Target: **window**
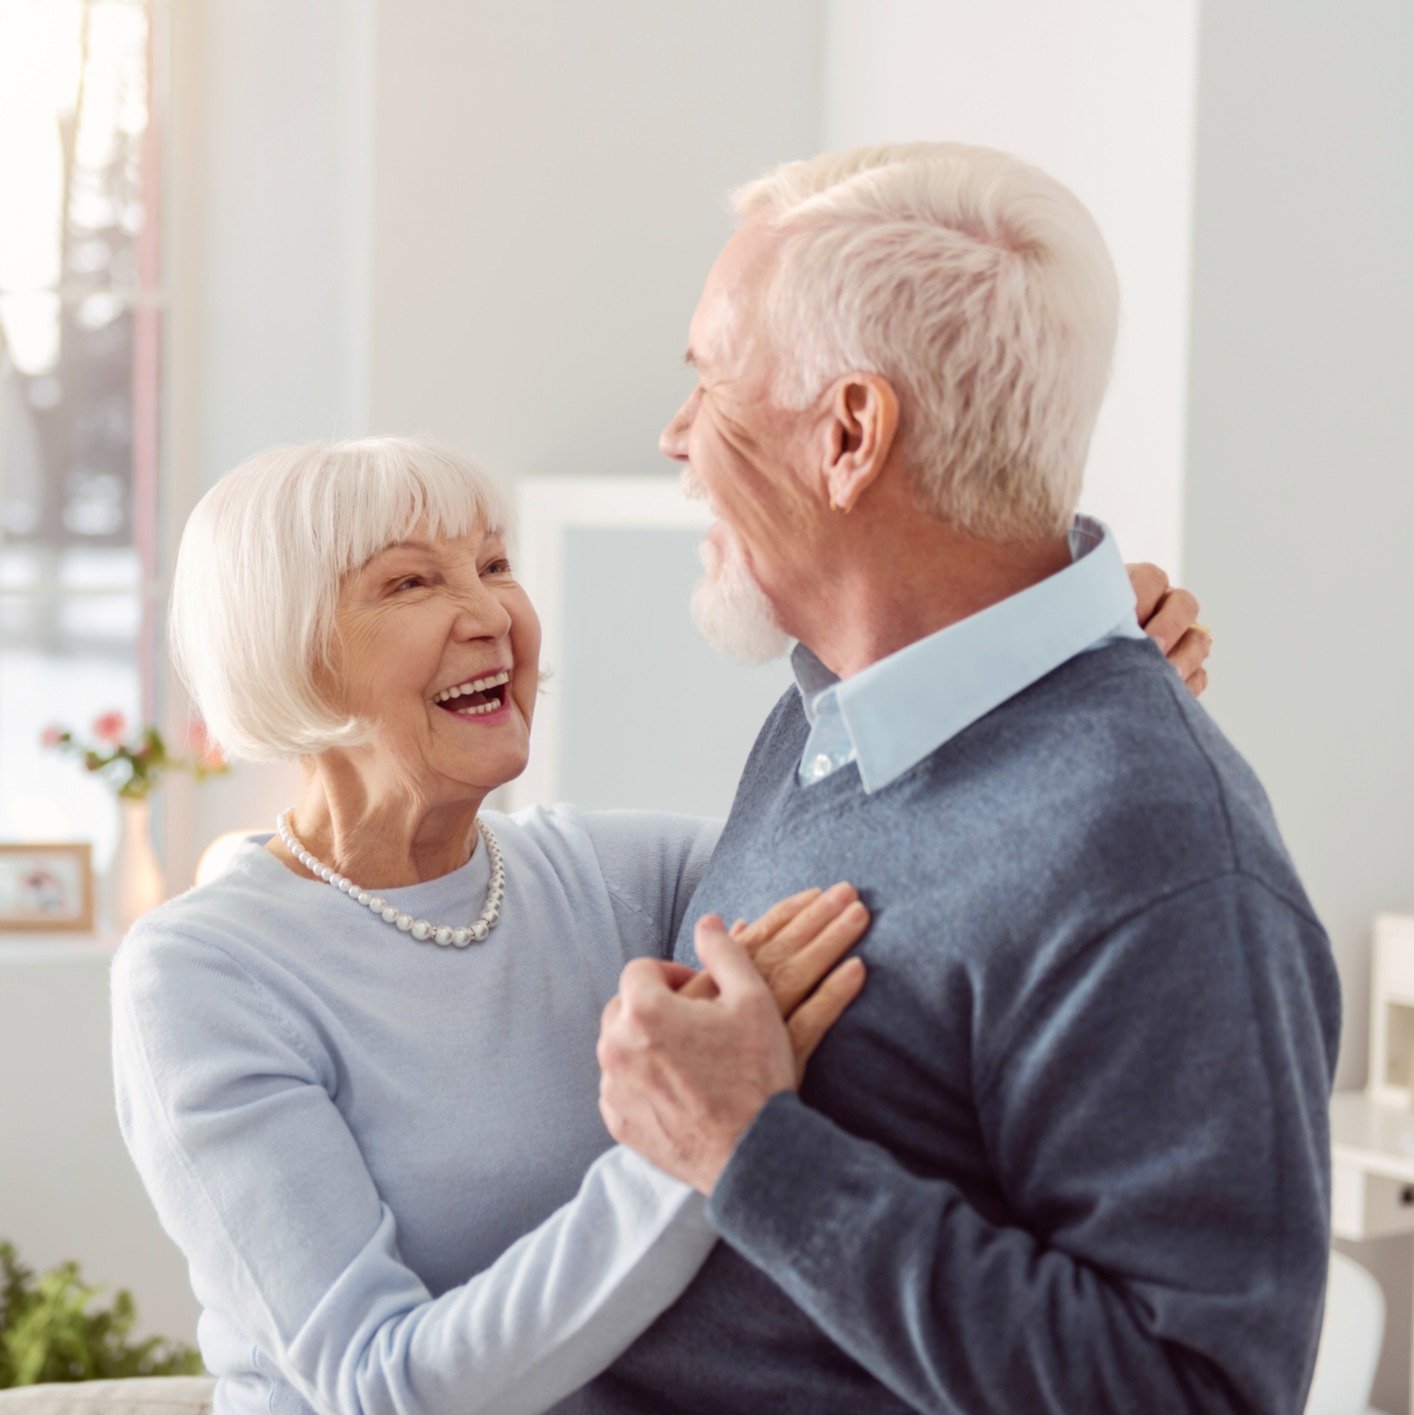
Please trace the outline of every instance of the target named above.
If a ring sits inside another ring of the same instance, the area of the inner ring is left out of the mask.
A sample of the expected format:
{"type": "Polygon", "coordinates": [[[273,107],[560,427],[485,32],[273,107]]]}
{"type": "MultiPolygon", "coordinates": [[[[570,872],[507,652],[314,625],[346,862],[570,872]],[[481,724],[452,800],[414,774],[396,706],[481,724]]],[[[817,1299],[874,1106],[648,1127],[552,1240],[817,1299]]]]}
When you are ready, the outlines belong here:
{"type": "Polygon", "coordinates": [[[0,0],[0,502],[0,837],[25,840],[91,838],[101,863],[116,839],[117,820],[108,789],[67,759],[39,750],[40,733],[52,721],[84,730],[99,713],[116,708],[132,720],[155,719],[157,629],[160,589],[157,557],[159,356],[164,306],[158,259],[159,150],[165,7],[150,0],[0,0]]]}

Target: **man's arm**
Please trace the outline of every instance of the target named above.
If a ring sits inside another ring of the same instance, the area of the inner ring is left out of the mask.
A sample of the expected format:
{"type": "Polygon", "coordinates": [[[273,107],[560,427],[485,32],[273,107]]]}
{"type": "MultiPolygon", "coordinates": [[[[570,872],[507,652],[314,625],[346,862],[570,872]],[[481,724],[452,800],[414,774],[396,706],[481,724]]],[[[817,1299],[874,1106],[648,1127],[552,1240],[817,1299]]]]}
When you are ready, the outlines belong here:
{"type": "MultiPolygon", "coordinates": [[[[1320,1318],[1328,1243],[1327,1101],[1339,1007],[1328,945],[1317,924],[1254,880],[1235,872],[1165,900],[1036,972],[1010,1024],[984,1042],[976,1081],[979,1114],[1012,1221],[990,1221],[947,1179],[923,1178],[803,1105],[780,1080],[774,1047],[724,1010],[689,1044],[664,1017],[639,1069],[602,1041],[605,1116],[616,1136],[710,1195],[708,1219],[742,1255],[768,1273],[832,1339],[911,1405],[923,1410],[1298,1409],[1310,1375],[1320,1318]],[[737,1130],[748,1093],[768,1084],[773,1098],[737,1130]]],[[[745,976],[729,958],[723,1004],[744,995],[745,976]]],[[[718,939],[708,950],[715,973],[731,943],[718,939]]]]}

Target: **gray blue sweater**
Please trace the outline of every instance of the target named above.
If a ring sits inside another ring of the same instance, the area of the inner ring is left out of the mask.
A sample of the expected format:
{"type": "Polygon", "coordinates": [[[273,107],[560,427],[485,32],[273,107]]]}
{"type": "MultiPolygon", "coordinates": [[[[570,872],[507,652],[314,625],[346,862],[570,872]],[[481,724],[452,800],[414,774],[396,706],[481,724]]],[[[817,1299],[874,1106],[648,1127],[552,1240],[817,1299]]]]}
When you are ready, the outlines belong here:
{"type": "Polygon", "coordinates": [[[801,1094],[775,1097],[740,1142],[710,1201],[707,1216],[724,1238],[682,1298],[579,1400],[588,1409],[625,1412],[1099,1411],[1299,1410],[1310,1378],[1322,1308],[1329,1236],[1328,1100],[1339,1031],[1338,985],[1328,941],[1296,876],[1256,778],[1147,641],[1120,640],[1074,658],[954,737],[884,789],[865,794],[855,765],[805,787],[795,777],[809,725],[792,688],[759,735],[722,840],[680,929],[678,955],[692,963],[692,919],[707,910],[750,918],[788,891],[840,877],[858,884],[873,911],[866,990],[815,1054],[801,1094]]]}

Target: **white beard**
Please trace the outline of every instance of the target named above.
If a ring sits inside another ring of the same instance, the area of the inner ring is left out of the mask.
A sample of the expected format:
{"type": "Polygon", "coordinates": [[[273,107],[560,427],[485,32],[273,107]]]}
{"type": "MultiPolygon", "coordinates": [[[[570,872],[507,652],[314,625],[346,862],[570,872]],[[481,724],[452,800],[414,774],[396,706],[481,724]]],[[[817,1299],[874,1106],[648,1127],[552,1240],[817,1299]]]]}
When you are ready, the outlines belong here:
{"type": "Polygon", "coordinates": [[[723,555],[715,543],[704,540],[698,550],[707,574],[694,588],[689,608],[695,625],[715,649],[746,664],[760,665],[781,657],[792,641],[781,626],[771,603],[750,572],[727,529],[722,529],[730,549],[723,555]]]}
{"type": "MultiPolygon", "coordinates": [[[[716,543],[705,540],[699,544],[699,556],[707,573],[694,589],[689,607],[694,623],[716,650],[747,664],[760,665],[783,656],[792,640],[782,627],[769,600],[752,575],[730,528],[723,523],[719,533],[727,548],[724,553],[716,543]]],[[[715,512],[705,488],[688,465],[684,465],[680,479],[685,498],[707,502],[715,512]]]]}

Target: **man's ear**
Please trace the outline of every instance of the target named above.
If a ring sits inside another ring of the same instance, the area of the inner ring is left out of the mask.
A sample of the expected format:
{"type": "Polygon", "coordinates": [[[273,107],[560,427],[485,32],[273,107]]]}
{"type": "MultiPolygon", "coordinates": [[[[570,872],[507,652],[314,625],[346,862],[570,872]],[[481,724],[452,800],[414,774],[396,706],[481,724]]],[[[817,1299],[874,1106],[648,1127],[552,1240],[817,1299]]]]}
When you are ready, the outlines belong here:
{"type": "Polygon", "coordinates": [[[898,430],[899,402],[892,385],[880,375],[859,373],[842,378],[832,392],[824,474],[832,509],[849,512],[886,465],[898,430]]]}

